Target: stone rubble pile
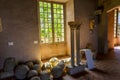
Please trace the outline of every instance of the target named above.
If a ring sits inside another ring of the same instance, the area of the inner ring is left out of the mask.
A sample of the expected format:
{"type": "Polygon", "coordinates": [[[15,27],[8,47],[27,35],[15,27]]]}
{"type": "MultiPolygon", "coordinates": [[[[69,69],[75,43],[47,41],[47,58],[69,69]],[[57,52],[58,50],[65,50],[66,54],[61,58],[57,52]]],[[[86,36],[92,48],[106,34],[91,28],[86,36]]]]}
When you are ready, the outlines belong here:
{"type": "Polygon", "coordinates": [[[65,72],[64,73],[65,69],[65,61],[63,60],[58,60],[58,59],[54,57],[49,60],[50,61],[43,63],[41,66],[40,61],[36,60],[37,61],[25,61],[27,62],[22,61],[20,62],[16,61],[14,57],[10,57],[8,58],[4,61],[3,71],[1,72],[0,73],[0,80],[3,79],[10,78],[8,77],[13,77],[13,75],[16,79],[20,80],[24,80],[22,79],[27,80],[52,80],[53,78],[57,78],[62,77],[65,72]]]}

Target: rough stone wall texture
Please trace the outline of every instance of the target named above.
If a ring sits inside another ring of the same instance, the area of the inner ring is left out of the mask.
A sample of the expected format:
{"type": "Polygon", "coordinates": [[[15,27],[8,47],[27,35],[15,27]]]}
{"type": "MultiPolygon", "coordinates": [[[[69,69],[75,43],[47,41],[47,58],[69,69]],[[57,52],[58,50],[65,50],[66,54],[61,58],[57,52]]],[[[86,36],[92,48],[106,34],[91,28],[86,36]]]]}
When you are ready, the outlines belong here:
{"type": "Polygon", "coordinates": [[[87,43],[91,43],[92,44],[94,49],[97,51],[97,47],[98,49],[97,44],[97,26],[98,28],[97,24],[95,25],[96,27],[95,26],[92,33],[89,29],[90,24],[89,26],[89,24],[90,20],[95,17],[94,13],[97,6],[97,1],[95,0],[74,0],[75,5],[74,3],[75,9],[75,20],[81,23],[82,23],[80,30],[80,46],[81,48],[85,48],[87,43]]]}
{"type": "Polygon", "coordinates": [[[105,0],[104,6],[105,4],[105,9],[108,10],[112,9],[112,8],[120,6],[120,1],[118,0],[107,0],[106,2],[105,0]]]}
{"type": "Polygon", "coordinates": [[[108,47],[109,49],[113,49],[114,47],[114,10],[108,13],[108,35],[107,33],[108,37],[108,47]]]}
{"type": "Polygon", "coordinates": [[[66,38],[67,46],[67,50],[68,56],[70,53],[70,49],[71,51],[70,47],[71,43],[70,45],[70,25],[69,27],[68,22],[76,20],[74,18],[74,0],[69,0],[66,4],[66,35],[67,33],[66,38]]]}
{"type": "Polygon", "coordinates": [[[67,55],[66,44],[67,43],[62,43],[58,44],[51,44],[41,45],[40,48],[41,59],[43,60],[44,59],[50,59],[52,57],[62,56],[66,56],[67,55]]]}
{"type": "Polygon", "coordinates": [[[39,41],[38,28],[37,13],[37,1],[35,0],[0,0],[0,16],[2,20],[2,24],[3,30],[4,31],[0,32],[0,69],[2,66],[3,62],[5,58],[10,57],[14,57],[19,60],[26,60],[33,59],[37,59],[40,57],[37,55],[41,54],[39,52],[39,44],[34,44],[34,41],[39,41]],[[12,42],[15,44],[12,46],[8,46],[8,42],[12,42]]]}

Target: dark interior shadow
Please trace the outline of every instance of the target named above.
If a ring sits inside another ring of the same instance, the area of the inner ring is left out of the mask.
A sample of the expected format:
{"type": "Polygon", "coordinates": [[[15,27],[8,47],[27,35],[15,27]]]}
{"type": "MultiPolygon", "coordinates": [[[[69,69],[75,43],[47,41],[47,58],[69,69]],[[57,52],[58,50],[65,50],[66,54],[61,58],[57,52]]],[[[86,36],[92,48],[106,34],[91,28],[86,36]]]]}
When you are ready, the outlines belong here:
{"type": "Polygon", "coordinates": [[[53,80],[65,80],[61,77],[57,78],[53,78],[53,80]]]}
{"type": "Polygon", "coordinates": [[[102,74],[108,74],[108,72],[106,71],[95,68],[90,71],[96,72],[102,74]]]}
{"type": "Polygon", "coordinates": [[[72,75],[71,76],[75,78],[80,78],[78,77],[84,76],[89,73],[85,72],[87,71],[85,71],[72,75]]]}

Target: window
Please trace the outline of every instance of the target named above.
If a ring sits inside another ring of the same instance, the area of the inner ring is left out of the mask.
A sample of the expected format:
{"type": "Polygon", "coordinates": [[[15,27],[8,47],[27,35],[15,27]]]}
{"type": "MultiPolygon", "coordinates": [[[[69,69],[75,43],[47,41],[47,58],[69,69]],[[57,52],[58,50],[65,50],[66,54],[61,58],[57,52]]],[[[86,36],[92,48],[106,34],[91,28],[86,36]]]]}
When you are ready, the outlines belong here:
{"type": "Polygon", "coordinates": [[[63,42],[65,41],[65,37],[64,34],[65,36],[64,22],[64,18],[65,20],[64,15],[64,5],[59,3],[55,3],[49,2],[39,1],[39,6],[40,22],[40,35],[41,43],[52,43],[59,42],[63,42]]]}
{"type": "Polygon", "coordinates": [[[119,12],[117,8],[114,12],[114,37],[120,37],[120,10],[119,12]]]}
{"type": "Polygon", "coordinates": [[[117,29],[118,27],[117,32],[117,36],[120,37],[120,11],[118,11],[118,20],[117,29]]]}

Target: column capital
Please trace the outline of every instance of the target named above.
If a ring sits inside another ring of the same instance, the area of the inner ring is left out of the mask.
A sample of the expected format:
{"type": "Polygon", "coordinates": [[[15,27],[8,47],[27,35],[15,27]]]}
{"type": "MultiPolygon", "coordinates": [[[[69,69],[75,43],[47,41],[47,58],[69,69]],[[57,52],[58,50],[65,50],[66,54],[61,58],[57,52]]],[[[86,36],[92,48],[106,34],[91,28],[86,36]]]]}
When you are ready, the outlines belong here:
{"type": "Polygon", "coordinates": [[[67,25],[69,25],[71,29],[76,29],[74,28],[79,29],[81,24],[79,22],[71,21],[67,23],[69,24],[67,25]]]}

